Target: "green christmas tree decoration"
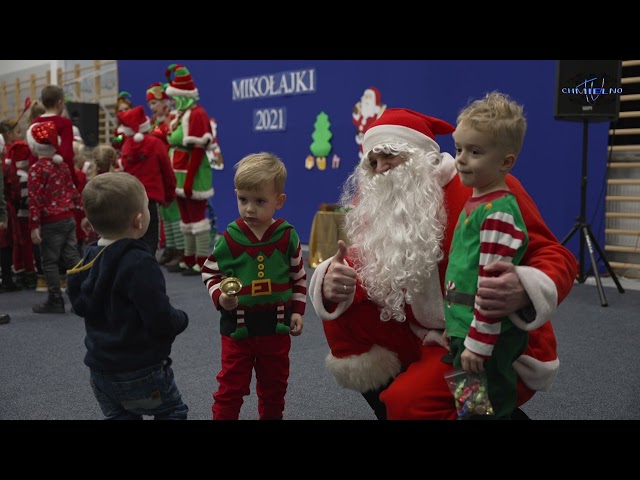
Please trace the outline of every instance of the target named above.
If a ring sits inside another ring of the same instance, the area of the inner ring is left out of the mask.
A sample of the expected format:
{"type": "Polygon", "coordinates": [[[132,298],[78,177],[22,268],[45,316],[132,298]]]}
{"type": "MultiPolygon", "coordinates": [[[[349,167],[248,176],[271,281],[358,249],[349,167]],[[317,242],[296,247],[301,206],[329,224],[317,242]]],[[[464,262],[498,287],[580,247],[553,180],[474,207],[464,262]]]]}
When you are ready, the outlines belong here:
{"type": "Polygon", "coordinates": [[[314,130],[312,137],[314,141],[310,146],[310,151],[317,157],[324,157],[328,156],[332,149],[330,141],[332,137],[330,129],[331,124],[327,114],[323,112],[317,115],[314,125],[314,130]]]}

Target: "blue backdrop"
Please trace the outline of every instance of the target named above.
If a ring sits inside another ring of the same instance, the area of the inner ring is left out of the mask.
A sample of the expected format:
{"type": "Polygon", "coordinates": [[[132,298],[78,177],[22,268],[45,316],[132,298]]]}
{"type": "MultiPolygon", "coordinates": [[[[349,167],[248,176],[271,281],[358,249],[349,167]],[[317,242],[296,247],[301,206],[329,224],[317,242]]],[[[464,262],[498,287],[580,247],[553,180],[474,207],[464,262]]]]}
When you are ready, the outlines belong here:
{"type": "MultiPolygon", "coordinates": [[[[356,129],[351,120],[352,111],[367,87],[374,86],[381,92],[381,100],[388,108],[403,107],[441,118],[455,125],[457,114],[469,101],[493,90],[505,92],[524,105],[528,128],[523,148],[513,172],[527,188],[554,234],[561,240],[570,232],[580,211],[580,195],[583,135],[583,123],[554,120],[556,71],[556,60],[118,60],[119,88],[131,93],[134,104],[145,104],[145,90],[156,81],[166,82],[165,70],[172,63],[187,66],[200,93],[200,102],[211,116],[217,119],[219,141],[225,161],[225,169],[214,173],[215,196],[212,200],[220,231],[238,216],[233,189],[233,165],[249,152],[268,151],[275,153],[286,163],[289,175],[286,188],[287,202],[278,215],[289,220],[297,230],[303,243],[308,243],[313,216],[320,204],[337,202],[342,184],[358,160],[358,147],[354,140],[356,129]],[[239,100],[233,100],[233,80],[310,69],[315,70],[315,93],[239,100]],[[326,170],[305,169],[305,158],[309,155],[316,118],[321,111],[327,114],[333,136],[326,170]],[[254,131],[254,109],[286,108],[286,130],[277,132],[254,131]],[[331,158],[335,153],[342,159],[339,169],[331,169],[331,158]]],[[[600,244],[604,246],[604,201],[609,123],[588,123],[588,189],[587,218],[600,244]]],[[[442,149],[454,155],[453,141],[450,136],[437,137],[442,149]]],[[[567,245],[577,256],[579,236],[575,234],[567,245]]]]}

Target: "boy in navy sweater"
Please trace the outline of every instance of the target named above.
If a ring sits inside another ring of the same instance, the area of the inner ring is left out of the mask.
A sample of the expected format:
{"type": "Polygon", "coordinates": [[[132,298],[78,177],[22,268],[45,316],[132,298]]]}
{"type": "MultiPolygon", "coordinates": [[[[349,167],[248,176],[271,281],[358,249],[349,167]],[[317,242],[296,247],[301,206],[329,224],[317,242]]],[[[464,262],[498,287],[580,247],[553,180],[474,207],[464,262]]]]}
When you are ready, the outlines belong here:
{"type": "Polygon", "coordinates": [[[124,172],[111,172],[96,176],[85,186],[82,195],[88,221],[101,238],[86,247],[83,260],[67,272],[67,291],[75,313],[84,318],[86,330],[85,344],[87,351],[84,361],[90,370],[91,386],[106,419],[142,419],[143,415],[152,416],[156,419],[187,419],[188,409],[174,380],[170,356],[172,345],[177,335],[187,329],[188,317],[186,313],[173,307],[167,294],[165,280],[158,262],[141,239],[147,230],[150,222],[147,195],[141,182],[134,176],[124,172]]]}

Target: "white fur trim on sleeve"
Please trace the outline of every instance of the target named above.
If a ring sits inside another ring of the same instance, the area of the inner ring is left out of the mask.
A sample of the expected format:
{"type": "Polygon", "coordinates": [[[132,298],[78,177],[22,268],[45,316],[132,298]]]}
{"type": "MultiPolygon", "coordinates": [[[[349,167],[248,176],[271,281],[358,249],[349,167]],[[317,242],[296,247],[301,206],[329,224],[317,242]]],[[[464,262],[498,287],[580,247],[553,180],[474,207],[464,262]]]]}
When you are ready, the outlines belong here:
{"type": "Polygon", "coordinates": [[[514,369],[526,386],[535,391],[549,391],[555,380],[559,369],[559,359],[546,362],[542,362],[534,358],[527,355],[521,355],[513,364],[514,369]]]}
{"type": "Polygon", "coordinates": [[[515,313],[508,315],[514,325],[523,330],[528,331],[535,330],[548,321],[555,312],[557,308],[557,291],[555,283],[546,274],[539,270],[528,266],[516,266],[516,272],[524,288],[529,296],[536,311],[536,317],[534,321],[530,323],[525,322],[520,316],[515,313]]]}
{"type": "Polygon", "coordinates": [[[321,320],[334,320],[338,317],[352,304],[355,292],[351,294],[350,299],[339,304],[338,305],[334,312],[330,313],[325,309],[322,298],[322,284],[330,263],[333,257],[332,257],[325,260],[317,266],[310,280],[309,285],[310,300],[317,314],[321,320]]]}

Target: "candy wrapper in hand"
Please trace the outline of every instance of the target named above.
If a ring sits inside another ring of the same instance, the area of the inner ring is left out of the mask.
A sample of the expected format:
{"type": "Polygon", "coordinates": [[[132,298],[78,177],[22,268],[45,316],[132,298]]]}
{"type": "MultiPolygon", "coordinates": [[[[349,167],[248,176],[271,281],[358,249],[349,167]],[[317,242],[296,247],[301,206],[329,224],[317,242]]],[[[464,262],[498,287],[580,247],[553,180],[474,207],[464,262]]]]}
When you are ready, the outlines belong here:
{"type": "Polygon", "coordinates": [[[488,396],[486,374],[483,372],[479,374],[468,373],[463,370],[455,370],[444,375],[445,379],[454,398],[456,406],[457,415],[459,420],[478,415],[494,415],[493,409],[488,396]]]}

